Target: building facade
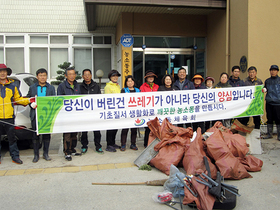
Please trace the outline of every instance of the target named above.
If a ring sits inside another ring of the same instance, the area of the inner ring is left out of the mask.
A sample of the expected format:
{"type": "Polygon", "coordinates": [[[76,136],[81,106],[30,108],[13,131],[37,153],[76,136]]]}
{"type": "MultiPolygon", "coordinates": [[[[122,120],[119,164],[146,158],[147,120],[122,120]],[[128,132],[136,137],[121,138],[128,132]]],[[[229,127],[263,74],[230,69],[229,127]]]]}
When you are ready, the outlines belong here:
{"type": "Polygon", "coordinates": [[[29,0],[0,0],[1,4],[0,12],[1,16],[0,39],[0,63],[6,63],[16,73],[25,72],[34,74],[38,68],[46,68],[49,72],[49,81],[53,81],[57,75],[58,65],[66,61],[71,62],[81,74],[83,68],[89,68],[93,70],[93,79],[97,79],[94,73],[99,69],[104,70],[103,84],[108,81],[106,76],[111,69],[116,69],[125,74],[123,60],[121,38],[124,34],[130,34],[134,39],[134,45],[127,51],[131,53],[130,70],[140,86],[143,81],[143,76],[145,71],[150,69],[155,71],[159,77],[158,83],[160,83],[160,78],[167,73],[176,75],[177,69],[183,66],[188,69],[188,79],[192,78],[195,73],[199,73],[205,76],[213,76],[217,81],[222,71],[231,74],[231,65],[242,65],[244,71],[241,75],[242,80],[247,76],[246,67],[256,66],[258,70],[258,76],[263,80],[269,76],[269,67],[273,64],[279,65],[278,38],[279,24],[276,17],[280,4],[279,0],[272,0],[268,2],[261,0],[208,0],[186,1],[172,0],[167,1],[155,0],[135,0],[131,1],[117,0],[62,0],[58,1],[52,0],[45,1],[29,0]]]}

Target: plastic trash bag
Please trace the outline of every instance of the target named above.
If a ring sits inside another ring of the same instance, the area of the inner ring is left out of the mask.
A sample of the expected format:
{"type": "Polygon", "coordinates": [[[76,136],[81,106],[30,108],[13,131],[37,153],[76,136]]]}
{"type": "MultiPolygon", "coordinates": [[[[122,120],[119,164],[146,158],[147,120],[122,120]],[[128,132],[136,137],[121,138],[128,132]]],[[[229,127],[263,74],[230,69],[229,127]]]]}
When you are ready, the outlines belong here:
{"type": "Polygon", "coordinates": [[[169,178],[164,184],[164,190],[172,192],[174,198],[175,197],[179,197],[179,195],[184,196],[184,186],[177,177],[176,174],[178,174],[182,179],[185,178],[185,174],[179,171],[177,167],[172,164],[171,163],[170,169],[170,173],[169,178]]]}

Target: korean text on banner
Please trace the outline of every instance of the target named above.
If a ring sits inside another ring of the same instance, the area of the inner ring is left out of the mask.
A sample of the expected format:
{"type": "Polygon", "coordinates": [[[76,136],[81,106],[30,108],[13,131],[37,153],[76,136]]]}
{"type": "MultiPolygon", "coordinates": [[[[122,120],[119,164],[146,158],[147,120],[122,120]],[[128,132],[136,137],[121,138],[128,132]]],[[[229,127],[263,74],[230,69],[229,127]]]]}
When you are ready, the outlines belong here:
{"type": "Polygon", "coordinates": [[[116,94],[60,96],[37,97],[37,112],[38,134],[49,133],[78,132],[84,131],[102,130],[138,127],[145,127],[148,121],[157,117],[162,121],[165,117],[173,124],[186,123],[243,117],[248,116],[263,115],[264,99],[262,91],[263,86],[248,86],[242,87],[216,89],[206,89],[194,90],[159,92],[152,92],[124,94],[116,94]]]}

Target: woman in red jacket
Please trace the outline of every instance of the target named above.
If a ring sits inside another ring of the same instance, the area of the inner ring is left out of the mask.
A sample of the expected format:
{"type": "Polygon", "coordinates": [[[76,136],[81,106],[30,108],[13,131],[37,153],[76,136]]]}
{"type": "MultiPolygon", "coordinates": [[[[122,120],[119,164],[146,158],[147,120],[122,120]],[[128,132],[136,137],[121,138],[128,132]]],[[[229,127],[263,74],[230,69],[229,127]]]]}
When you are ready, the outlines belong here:
{"type": "MultiPolygon", "coordinates": [[[[145,74],[145,78],[146,82],[141,85],[140,90],[142,92],[152,92],[157,91],[159,87],[158,85],[154,83],[155,77],[157,78],[157,76],[152,70],[148,70],[145,74]]],[[[145,127],[144,145],[145,149],[147,147],[148,141],[150,130],[148,127],[145,127]]]]}

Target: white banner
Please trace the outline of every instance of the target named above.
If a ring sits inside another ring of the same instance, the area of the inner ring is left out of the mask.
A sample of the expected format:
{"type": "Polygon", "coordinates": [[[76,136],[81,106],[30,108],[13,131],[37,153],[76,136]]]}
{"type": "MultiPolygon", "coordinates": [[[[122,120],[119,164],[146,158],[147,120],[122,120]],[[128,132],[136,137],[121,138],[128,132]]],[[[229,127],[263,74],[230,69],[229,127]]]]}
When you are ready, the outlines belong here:
{"type": "Polygon", "coordinates": [[[135,93],[108,94],[63,96],[37,97],[37,102],[38,106],[37,111],[38,133],[57,133],[117,129],[139,127],[145,127],[147,122],[157,117],[162,121],[165,117],[173,124],[197,122],[233,118],[246,116],[263,115],[263,94],[261,90],[263,86],[247,86],[241,87],[218,89],[202,89],[179,91],[174,91],[135,93]]]}

